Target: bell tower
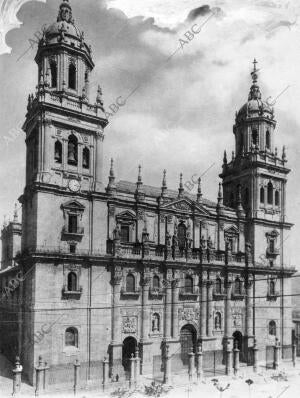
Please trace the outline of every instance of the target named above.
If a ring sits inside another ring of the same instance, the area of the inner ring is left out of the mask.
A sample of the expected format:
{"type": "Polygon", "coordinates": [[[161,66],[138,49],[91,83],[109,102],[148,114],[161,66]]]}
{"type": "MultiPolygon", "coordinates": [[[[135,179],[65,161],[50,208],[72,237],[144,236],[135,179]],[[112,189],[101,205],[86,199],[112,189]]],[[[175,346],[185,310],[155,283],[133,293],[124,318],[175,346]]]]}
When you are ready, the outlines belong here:
{"type": "MultiPolygon", "coordinates": [[[[287,160],[284,146],[280,156],[275,145],[276,123],[274,116],[274,110],[268,103],[263,101],[261,92],[258,83],[258,76],[257,61],[253,60],[254,67],[251,73],[252,83],[247,101],[236,114],[233,132],[235,139],[235,150],[232,154],[232,159],[228,162],[226,150],[224,154],[222,172],[220,176],[223,181],[224,204],[230,207],[236,208],[239,202],[238,197],[242,197],[242,203],[248,221],[247,238],[253,247],[253,251],[259,256],[269,253],[268,247],[270,240],[266,234],[280,234],[279,230],[283,231],[285,227],[289,228],[291,224],[286,223],[286,190],[287,176],[291,170],[286,167],[287,160]]],[[[280,260],[273,255],[269,257],[271,266],[280,260]]],[[[281,240],[276,238],[277,250],[272,243],[272,247],[278,251],[283,239],[282,235],[281,240]]]]}
{"type": "MultiPolygon", "coordinates": [[[[90,99],[90,76],[94,68],[91,48],[85,41],[84,33],[76,26],[69,0],[63,0],[59,7],[57,20],[45,29],[39,43],[35,61],[38,67],[38,81],[35,94],[29,95],[26,118],[23,128],[26,134],[26,185],[23,197],[24,221],[24,240],[29,239],[26,233],[29,227],[36,235],[38,229],[33,224],[38,222],[39,212],[38,202],[43,191],[43,198],[45,193],[58,195],[87,196],[93,193],[104,193],[103,174],[103,151],[104,129],[108,123],[105,114],[102,98],[102,92],[99,85],[94,103],[90,99]]],[[[36,239],[31,236],[31,243],[36,239]]]]}

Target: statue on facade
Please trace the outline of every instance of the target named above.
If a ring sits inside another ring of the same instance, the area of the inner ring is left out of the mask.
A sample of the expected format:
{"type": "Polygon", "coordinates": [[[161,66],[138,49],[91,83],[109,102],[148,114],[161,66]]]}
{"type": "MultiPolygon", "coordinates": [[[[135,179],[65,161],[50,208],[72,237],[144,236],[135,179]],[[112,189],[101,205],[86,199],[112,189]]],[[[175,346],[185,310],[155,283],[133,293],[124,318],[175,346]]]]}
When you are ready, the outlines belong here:
{"type": "Polygon", "coordinates": [[[117,221],[116,226],[113,232],[113,239],[116,240],[120,240],[121,238],[121,229],[119,221],[118,223],[117,221]]]}

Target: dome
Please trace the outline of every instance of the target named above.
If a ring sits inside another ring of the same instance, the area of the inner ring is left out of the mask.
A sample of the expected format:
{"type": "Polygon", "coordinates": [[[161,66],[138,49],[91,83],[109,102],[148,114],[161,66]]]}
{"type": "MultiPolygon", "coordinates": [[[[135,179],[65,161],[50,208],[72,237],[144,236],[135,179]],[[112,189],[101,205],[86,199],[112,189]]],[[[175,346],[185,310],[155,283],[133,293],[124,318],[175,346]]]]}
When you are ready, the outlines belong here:
{"type": "Polygon", "coordinates": [[[256,68],[256,62],[254,59],[254,69],[252,73],[251,72],[253,83],[249,91],[248,101],[241,107],[236,116],[236,120],[239,122],[248,118],[259,117],[257,116],[273,119],[274,111],[272,107],[266,102],[261,100],[261,94],[259,86],[257,84],[257,80],[258,76],[257,74],[258,70],[256,68]]]}
{"type": "Polygon", "coordinates": [[[70,23],[63,20],[51,24],[47,29],[46,27],[45,33],[46,37],[49,36],[53,36],[60,35],[63,30],[67,36],[68,35],[74,36],[80,39],[81,39],[82,35],[82,33],[74,23],[70,23]]]}

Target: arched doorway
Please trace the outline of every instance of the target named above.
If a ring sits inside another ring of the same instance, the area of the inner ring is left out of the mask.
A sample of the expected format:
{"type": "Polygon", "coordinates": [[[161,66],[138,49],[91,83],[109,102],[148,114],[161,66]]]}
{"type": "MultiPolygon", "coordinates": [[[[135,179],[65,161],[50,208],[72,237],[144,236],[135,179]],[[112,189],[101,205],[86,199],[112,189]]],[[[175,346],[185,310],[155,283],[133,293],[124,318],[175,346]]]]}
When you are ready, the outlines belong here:
{"type": "Polygon", "coordinates": [[[130,369],[130,359],[135,352],[137,347],[137,342],[135,338],[133,337],[128,337],[123,340],[122,354],[122,364],[124,368],[125,371],[129,371],[130,369]]]}
{"type": "Polygon", "coordinates": [[[191,351],[196,352],[197,337],[197,333],[196,330],[193,325],[188,324],[188,325],[183,326],[180,332],[181,355],[181,358],[184,365],[188,365],[188,359],[189,359],[188,355],[191,351]]]}
{"type": "Polygon", "coordinates": [[[239,357],[240,361],[244,361],[244,351],[243,336],[241,332],[239,331],[235,331],[233,334],[233,346],[235,347],[237,342],[237,348],[238,348],[240,352],[239,357]]]}

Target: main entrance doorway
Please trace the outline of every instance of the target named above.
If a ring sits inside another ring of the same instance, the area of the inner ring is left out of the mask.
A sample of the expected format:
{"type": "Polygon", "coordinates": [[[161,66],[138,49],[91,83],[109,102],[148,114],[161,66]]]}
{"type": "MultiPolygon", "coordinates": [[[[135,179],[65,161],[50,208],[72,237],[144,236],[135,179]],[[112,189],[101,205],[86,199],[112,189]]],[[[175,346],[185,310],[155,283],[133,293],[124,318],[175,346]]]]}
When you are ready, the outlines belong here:
{"type": "Polygon", "coordinates": [[[132,356],[132,354],[135,355],[135,353],[137,346],[137,342],[135,338],[133,337],[128,337],[123,341],[122,354],[122,364],[124,368],[125,371],[129,371],[130,369],[130,359],[132,356]]]}
{"type": "Polygon", "coordinates": [[[197,337],[197,333],[193,325],[186,325],[184,326],[183,326],[180,332],[181,354],[181,358],[184,365],[188,365],[188,361],[189,357],[188,354],[193,350],[194,354],[196,351],[197,337]]]}

